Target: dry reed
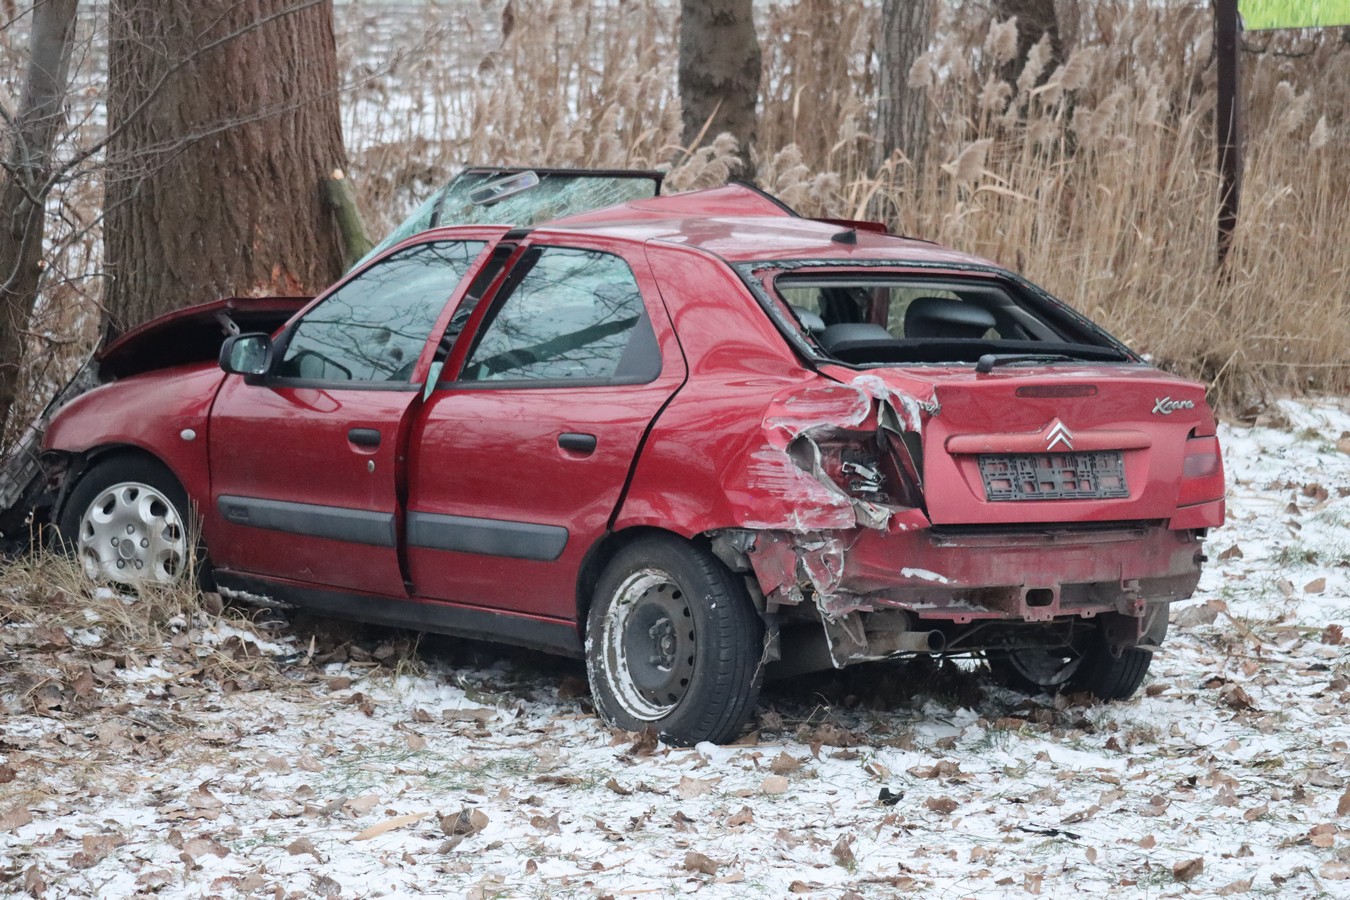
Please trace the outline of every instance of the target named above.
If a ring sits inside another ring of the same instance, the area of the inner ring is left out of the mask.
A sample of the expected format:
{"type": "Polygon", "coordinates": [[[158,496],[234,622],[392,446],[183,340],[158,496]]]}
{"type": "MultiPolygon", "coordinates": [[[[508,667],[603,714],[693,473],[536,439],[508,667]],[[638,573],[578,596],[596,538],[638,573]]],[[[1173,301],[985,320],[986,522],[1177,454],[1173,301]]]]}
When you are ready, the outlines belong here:
{"type": "MultiPolygon", "coordinates": [[[[997,260],[1039,282],[1169,368],[1209,383],[1215,402],[1232,413],[1269,394],[1349,390],[1350,244],[1340,234],[1350,215],[1350,40],[1331,29],[1246,35],[1244,93],[1249,135],[1243,213],[1226,273],[1215,273],[1214,71],[1208,7],[1185,0],[1060,3],[1068,60],[1055,66],[1041,46],[1017,78],[1005,77],[1013,26],[993,21],[985,4],[944,4],[931,49],[909,77],[929,90],[931,131],[926,166],[894,156],[878,169],[869,132],[876,85],[876,0],[808,0],[757,6],[765,62],[756,178],[807,215],[881,217],[894,228],[997,260]]],[[[675,5],[659,0],[529,0],[348,4],[338,6],[338,46],[344,69],[344,123],[356,184],[373,231],[382,232],[464,163],[673,167],[668,184],[680,190],[724,180],[729,146],[711,134],[701,149],[680,147],[675,5]]],[[[54,198],[53,275],[29,362],[30,408],[35,409],[94,340],[99,255],[96,171],[54,198]]],[[[85,103],[98,105],[99,53],[88,52],[81,72],[85,103]]],[[[89,140],[101,117],[86,112],[67,143],[89,140]]],[[[0,88],[15,92],[13,72],[4,72],[0,88]]]]}

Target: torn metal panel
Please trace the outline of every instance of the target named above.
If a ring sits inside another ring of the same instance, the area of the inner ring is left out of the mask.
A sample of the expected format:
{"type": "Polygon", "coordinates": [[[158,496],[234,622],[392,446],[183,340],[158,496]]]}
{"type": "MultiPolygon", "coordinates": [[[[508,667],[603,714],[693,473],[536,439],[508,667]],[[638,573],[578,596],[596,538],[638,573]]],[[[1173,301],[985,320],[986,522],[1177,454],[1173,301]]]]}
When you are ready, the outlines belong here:
{"type": "MultiPolygon", "coordinates": [[[[894,451],[885,435],[921,434],[923,417],[941,410],[935,398],[925,402],[896,390],[874,375],[860,375],[848,383],[829,383],[804,389],[798,388],[773,399],[763,420],[764,445],[750,452],[743,468],[727,487],[734,494],[737,487],[754,494],[753,513],[744,520],[746,527],[804,532],[861,527],[879,530],[908,530],[928,524],[925,516],[913,507],[891,502],[882,458],[894,451]],[[843,459],[841,447],[857,448],[859,459],[843,459]]],[[[912,464],[898,476],[918,480],[917,467],[912,464]]]]}

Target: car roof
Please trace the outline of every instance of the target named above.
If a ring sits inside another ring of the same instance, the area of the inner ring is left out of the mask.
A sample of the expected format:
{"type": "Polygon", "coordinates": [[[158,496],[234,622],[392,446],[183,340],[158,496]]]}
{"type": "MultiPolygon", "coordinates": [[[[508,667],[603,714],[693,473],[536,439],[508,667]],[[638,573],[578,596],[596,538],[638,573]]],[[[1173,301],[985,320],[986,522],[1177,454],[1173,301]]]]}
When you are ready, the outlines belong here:
{"type": "MultiPolygon", "coordinates": [[[[774,262],[799,260],[836,261],[840,264],[889,262],[958,268],[1002,268],[987,260],[926,241],[882,233],[874,223],[819,220],[802,217],[771,196],[750,186],[732,183],[724,186],[636,200],[543,222],[528,229],[535,239],[589,235],[638,243],[657,242],[685,246],[711,253],[730,263],[774,262]]],[[[417,236],[424,241],[430,233],[458,235],[465,226],[446,225],[417,236]]],[[[474,233],[511,231],[508,226],[477,226],[474,233]]]]}
{"type": "Polygon", "coordinates": [[[731,184],[720,187],[637,200],[562,218],[535,227],[534,232],[588,233],[638,241],[658,241],[703,249],[732,263],[805,259],[849,262],[878,261],[989,267],[990,261],[928,242],[878,232],[865,223],[850,224],[800,217],[775,199],[747,185],[731,184]]]}

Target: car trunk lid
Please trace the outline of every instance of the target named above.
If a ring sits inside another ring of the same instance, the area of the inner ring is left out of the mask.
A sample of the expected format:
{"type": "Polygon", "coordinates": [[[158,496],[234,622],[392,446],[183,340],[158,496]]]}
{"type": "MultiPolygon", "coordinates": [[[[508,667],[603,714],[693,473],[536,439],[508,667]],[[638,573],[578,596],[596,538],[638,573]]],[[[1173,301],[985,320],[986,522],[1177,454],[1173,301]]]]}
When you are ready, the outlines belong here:
{"type": "Polygon", "coordinates": [[[865,373],[839,366],[822,366],[824,374],[848,382],[864,375],[880,377],[891,389],[913,397],[925,405],[920,463],[926,512],[934,525],[1002,525],[1168,519],[1176,512],[1189,437],[1213,433],[1213,421],[1201,387],[1139,364],[1061,363],[1003,367],[979,374],[972,365],[866,369],[865,373]]]}

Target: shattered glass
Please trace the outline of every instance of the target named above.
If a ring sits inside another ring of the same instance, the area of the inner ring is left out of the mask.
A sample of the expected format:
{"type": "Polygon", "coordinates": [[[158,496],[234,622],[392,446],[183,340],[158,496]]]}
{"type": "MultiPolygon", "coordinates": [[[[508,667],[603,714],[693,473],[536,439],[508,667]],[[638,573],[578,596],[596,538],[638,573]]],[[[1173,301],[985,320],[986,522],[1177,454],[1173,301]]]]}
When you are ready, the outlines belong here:
{"type": "Polygon", "coordinates": [[[504,192],[500,199],[485,203],[476,202],[493,183],[523,172],[515,169],[467,169],[434,194],[355,265],[361,265],[408,237],[434,227],[476,224],[493,224],[526,227],[566,216],[659,195],[660,174],[640,171],[531,170],[537,177],[537,183],[515,192],[504,192]]]}

